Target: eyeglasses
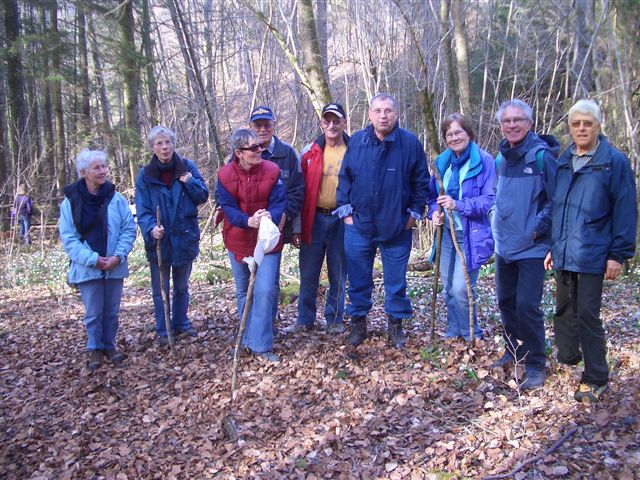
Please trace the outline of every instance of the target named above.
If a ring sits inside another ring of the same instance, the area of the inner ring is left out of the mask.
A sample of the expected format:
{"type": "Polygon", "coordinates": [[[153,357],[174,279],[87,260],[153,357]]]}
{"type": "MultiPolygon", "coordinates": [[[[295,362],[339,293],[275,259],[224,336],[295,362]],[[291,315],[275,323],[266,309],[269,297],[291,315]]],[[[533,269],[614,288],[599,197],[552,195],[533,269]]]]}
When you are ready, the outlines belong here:
{"type": "Polygon", "coordinates": [[[594,126],[594,122],[590,120],[577,120],[572,122],[571,122],[570,126],[573,128],[580,128],[582,125],[586,128],[590,128],[594,126]]]}
{"type": "Polygon", "coordinates": [[[261,152],[262,150],[262,146],[259,144],[255,144],[248,147],[240,147],[237,149],[244,151],[251,151],[255,153],[261,152]]]}
{"type": "Polygon", "coordinates": [[[326,126],[334,125],[337,126],[341,125],[342,119],[334,119],[330,120],[326,119],[322,119],[322,124],[326,126]]]}
{"type": "Polygon", "coordinates": [[[529,119],[525,117],[516,117],[514,118],[505,118],[501,119],[500,123],[503,125],[516,124],[526,122],[530,121],[529,120],[529,119]]]}
{"type": "Polygon", "coordinates": [[[446,140],[451,140],[457,137],[462,136],[466,133],[464,130],[458,130],[456,131],[447,133],[445,136],[446,140]]]}

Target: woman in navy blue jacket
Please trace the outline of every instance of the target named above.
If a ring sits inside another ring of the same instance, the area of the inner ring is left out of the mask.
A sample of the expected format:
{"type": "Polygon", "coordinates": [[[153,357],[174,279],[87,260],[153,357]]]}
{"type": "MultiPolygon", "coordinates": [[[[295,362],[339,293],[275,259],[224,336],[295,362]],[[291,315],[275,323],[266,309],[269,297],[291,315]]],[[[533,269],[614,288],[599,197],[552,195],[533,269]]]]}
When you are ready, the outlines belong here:
{"type": "Polygon", "coordinates": [[[189,279],[193,261],[199,253],[200,230],[198,223],[198,206],[207,201],[209,193],[206,184],[194,162],[182,157],[175,152],[176,138],[173,131],[163,126],[156,126],[148,133],[148,145],[153,154],[149,163],[142,168],[136,180],[136,210],[139,226],[144,239],[147,258],[150,264],[153,300],[156,320],[156,329],[161,346],[166,346],[168,342],[164,316],[164,308],[160,287],[160,272],[156,250],[157,242],[161,241],[163,283],[168,297],[169,293],[169,276],[172,271],[173,283],[173,295],[171,311],[171,324],[174,331],[179,334],[183,333],[193,337],[197,336],[197,332],[190,322],[187,316],[189,297],[189,279]],[[159,226],[156,220],[156,209],[160,207],[161,221],[159,226]]]}
{"type": "MultiPolygon", "coordinates": [[[[437,212],[439,204],[446,210],[450,209],[453,213],[456,238],[464,253],[468,272],[473,289],[477,280],[480,267],[492,257],[494,252],[494,243],[487,214],[494,200],[495,163],[491,155],[478,147],[470,120],[459,113],[452,113],[442,122],[441,131],[448,147],[435,161],[435,165],[443,182],[446,194],[440,195],[435,175],[431,178],[428,196],[428,216],[437,225],[444,225],[441,249],[441,268],[448,323],[448,327],[445,334],[447,338],[463,337],[466,341],[470,339],[469,305],[463,268],[454,247],[449,222],[445,222],[445,214],[437,212]]],[[[474,308],[474,338],[482,338],[483,334],[477,319],[477,313],[474,308]]]]}

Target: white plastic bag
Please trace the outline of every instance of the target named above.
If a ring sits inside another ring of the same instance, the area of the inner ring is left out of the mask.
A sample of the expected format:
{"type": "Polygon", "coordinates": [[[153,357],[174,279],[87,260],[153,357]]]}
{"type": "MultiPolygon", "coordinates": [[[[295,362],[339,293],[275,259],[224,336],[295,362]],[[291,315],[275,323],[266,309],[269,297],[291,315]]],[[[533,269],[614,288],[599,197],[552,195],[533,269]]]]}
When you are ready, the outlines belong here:
{"type": "Polygon", "coordinates": [[[280,237],[280,231],[270,218],[263,217],[260,222],[257,242],[254,251],[253,257],[246,257],[242,260],[249,265],[250,271],[253,271],[254,266],[254,262],[260,265],[265,254],[267,254],[273,250],[278,244],[280,237]]]}

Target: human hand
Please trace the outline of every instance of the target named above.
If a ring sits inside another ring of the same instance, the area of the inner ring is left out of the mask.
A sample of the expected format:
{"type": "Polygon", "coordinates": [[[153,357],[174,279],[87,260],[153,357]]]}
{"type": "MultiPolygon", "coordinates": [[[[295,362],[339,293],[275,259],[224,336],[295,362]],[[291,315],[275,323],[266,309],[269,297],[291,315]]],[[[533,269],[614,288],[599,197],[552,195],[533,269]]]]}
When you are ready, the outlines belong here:
{"type": "Polygon", "coordinates": [[[109,271],[111,270],[120,264],[120,258],[117,256],[110,256],[105,259],[106,261],[103,270],[109,271]]]}
{"type": "Polygon", "coordinates": [[[192,174],[189,172],[187,172],[185,173],[179,177],[179,181],[185,184],[192,178],[192,174]]]}
{"type": "Polygon", "coordinates": [[[544,260],[544,268],[547,270],[552,270],[553,268],[553,261],[551,256],[551,252],[548,252],[544,260]]]}
{"type": "Polygon", "coordinates": [[[99,256],[96,262],[95,268],[99,269],[100,270],[106,270],[106,269],[108,258],[106,257],[99,256]]]}
{"type": "Polygon", "coordinates": [[[222,207],[218,207],[215,212],[213,221],[214,223],[214,230],[224,219],[224,214],[221,208],[222,207]]]}
{"type": "Polygon", "coordinates": [[[161,225],[157,225],[151,230],[151,235],[154,239],[159,240],[163,238],[164,234],[165,231],[163,226],[161,225]]]}
{"type": "Polygon", "coordinates": [[[347,225],[353,225],[353,217],[350,215],[343,218],[343,222],[347,225]]]}
{"type": "Polygon", "coordinates": [[[438,226],[443,225],[445,216],[444,212],[439,212],[437,211],[432,213],[432,221],[434,225],[438,226]]]}
{"type": "Polygon", "coordinates": [[[248,226],[251,228],[259,228],[260,223],[263,217],[267,217],[270,218],[270,214],[267,210],[263,209],[258,209],[248,220],[248,226]]]}
{"type": "Polygon", "coordinates": [[[447,210],[455,210],[457,209],[457,205],[456,201],[449,196],[447,195],[441,195],[436,199],[437,203],[447,210]]]}
{"type": "Polygon", "coordinates": [[[292,235],[291,244],[296,248],[300,248],[301,246],[301,234],[297,233],[293,233],[292,235]]]}
{"type": "Polygon", "coordinates": [[[405,226],[405,229],[408,230],[412,229],[416,224],[416,219],[412,216],[410,216],[405,226]]]}
{"type": "Polygon", "coordinates": [[[281,232],[282,231],[286,222],[287,218],[287,217],[286,213],[283,213],[280,221],[278,225],[278,228],[281,232]]]}
{"type": "Polygon", "coordinates": [[[610,280],[614,280],[620,275],[622,268],[622,264],[610,258],[607,262],[606,266],[605,279],[610,280]]]}

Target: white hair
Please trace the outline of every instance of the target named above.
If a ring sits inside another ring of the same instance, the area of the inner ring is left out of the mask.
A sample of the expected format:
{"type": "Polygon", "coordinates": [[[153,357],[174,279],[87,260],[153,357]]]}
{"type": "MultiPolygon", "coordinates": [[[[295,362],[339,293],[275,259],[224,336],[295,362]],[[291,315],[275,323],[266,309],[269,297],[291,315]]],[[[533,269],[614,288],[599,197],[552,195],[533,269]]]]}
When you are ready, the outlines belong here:
{"type": "Polygon", "coordinates": [[[395,98],[391,94],[383,92],[384,93],[379,93],[372,97],[369,103],[369,108],[371,109],[375,101],[379,100],[384,101],[388,100],[391,101],[392,105],[393,105],[394,111],[398,112],[398,104],[395,98]]]}
{"type": "Polygon", "coordinates": [[[101,150],[96,150],[84,149],[76,156],[75,163],[76,169],[79,176],[82,177],[82,171],[88,169],[93,162],[98,161],[103,161],[107,163],[107,153],[101,150]]]}
{"type": "Polygon", "coordinates": [[[533,123],[533,112],[531,107],[527,103],[522,100],[518,99],[512,99],[503,102],[496,113],[495,117],[498,122],[501,122],[504,112],[507,108],[512,107],[517,108],[523,111],[529,122],[533,123]]]}
{"type": "Polygon", "coordinates": [[[581,99],[576,102],[568,111],[568,123],[571,124],[573,116],[577,113],[592,116],[600,125],[602,122],[602,115],[601,110],[597,103],[593,100],[589,99],[581,99]]]}
{"type": "Polygon", "coordinates": [[[166,136],[172,143],[175,148],[176,142],[176,135],[174,131],[167,127],[161,125],[157,125],[150,130],[147,136],[148,147],[152,152],[152,146],[158,136],[166,136]]]}

